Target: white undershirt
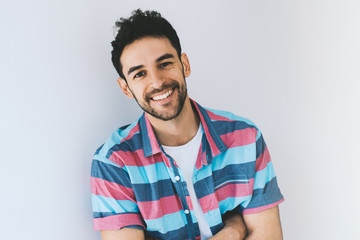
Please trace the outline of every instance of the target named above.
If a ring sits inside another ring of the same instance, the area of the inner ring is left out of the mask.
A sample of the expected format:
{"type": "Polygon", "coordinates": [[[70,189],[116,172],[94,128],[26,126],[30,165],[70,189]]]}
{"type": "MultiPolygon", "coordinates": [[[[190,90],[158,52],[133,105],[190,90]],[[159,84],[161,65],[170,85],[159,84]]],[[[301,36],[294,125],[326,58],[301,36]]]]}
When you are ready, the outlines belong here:
{"type": "Polygon", "coordinates": [[[171,156],[182,171],[184,175],[185,180],[187,184],[190,197],[191,198],[195,214],[199,225],[201,237],[202,240],[205,240],[213,236],[210,229],[200,205],[194,190],[192,178],[195,165],[198,155],[202,137],[203,132],[201,122],[197,134],[189,142],[184,145],[178,146],[162,146],[165,152],[171,156]]]}

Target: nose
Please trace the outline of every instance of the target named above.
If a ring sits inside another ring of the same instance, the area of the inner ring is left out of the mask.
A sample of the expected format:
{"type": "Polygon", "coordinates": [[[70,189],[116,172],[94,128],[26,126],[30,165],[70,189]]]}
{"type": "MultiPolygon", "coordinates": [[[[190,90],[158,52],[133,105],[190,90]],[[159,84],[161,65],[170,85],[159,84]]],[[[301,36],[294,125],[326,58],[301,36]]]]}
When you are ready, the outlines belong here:
{"type": "Polygon", "coordinates": [[[160,87],[162,84],[164,80],[164,77],[162,72],[156,68],[157,69],[153,69],[150,74],[151,87],[155,89],[160,88],[160,87]]]}

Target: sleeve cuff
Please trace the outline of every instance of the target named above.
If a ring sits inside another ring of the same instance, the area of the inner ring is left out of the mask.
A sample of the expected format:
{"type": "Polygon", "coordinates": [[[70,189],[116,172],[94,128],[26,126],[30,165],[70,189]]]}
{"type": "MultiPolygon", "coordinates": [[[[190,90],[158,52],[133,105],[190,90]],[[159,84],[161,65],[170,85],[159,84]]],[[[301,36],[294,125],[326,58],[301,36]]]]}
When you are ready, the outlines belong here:
{"type": "Polygon", "coordinates": [[[140,227],[145,230],[145,224],[143,220],[139,214],[133,213],[127,213],[125,214],[121,214],[100,218],[95,218],[94,221],[94,229],[95,231],[106,230],[115,230],[120,229],[126,227],[132,227],[136,225],[137,226],[136,228],[140,227]]]}
{"type": "Polygon", "coordinates": [[[281,193],[279,188],[278,188],[274,190],[260,195],[253,196],[248,206],[242,210],[243,215],[244,214],[250,214],[255,213],[274,207],[284,201],[283,195],[281,193]]]}

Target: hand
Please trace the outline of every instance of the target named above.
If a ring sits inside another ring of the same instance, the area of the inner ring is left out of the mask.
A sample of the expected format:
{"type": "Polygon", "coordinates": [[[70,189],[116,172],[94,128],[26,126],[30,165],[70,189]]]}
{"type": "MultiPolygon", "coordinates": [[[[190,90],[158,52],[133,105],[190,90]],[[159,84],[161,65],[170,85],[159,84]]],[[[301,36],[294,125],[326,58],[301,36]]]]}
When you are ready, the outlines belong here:
{"type": "Polygon", "coordinates": [[[245,238],[247,234],[247,229],[242,217],[240,214],[235,214],[231,216],[224,220],[225,225],[223,229],[220,231],[214,236],[208,239],[211,240],[223,240],[228,239],[241,240],[245,239],[245,238]]]}

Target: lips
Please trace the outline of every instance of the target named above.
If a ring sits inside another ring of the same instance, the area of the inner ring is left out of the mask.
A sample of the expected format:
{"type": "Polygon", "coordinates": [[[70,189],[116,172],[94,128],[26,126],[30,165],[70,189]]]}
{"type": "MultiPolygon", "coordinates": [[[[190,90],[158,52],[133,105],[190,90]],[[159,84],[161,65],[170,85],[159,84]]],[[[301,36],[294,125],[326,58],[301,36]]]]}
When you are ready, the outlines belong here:
{"type": "Polygon", "coordinates": [[[159,88],[158,88],[148,92],[144,97],[147,102],[152,101],[158,101],[163,100],[167,98],[173,94],[175,90],[176,89],[180,87],[178,82],[174,81],[171,82],[162,84],[159,88]]]}
{"type": "Polygon", "coordinates": [[[172,94],[173,93],[173,89],[170,89],[170,90],[166,92],[163,94],[155,96],[152,97],[152,99],[156,101],[165,99],[166,98],[172,94]]]}

